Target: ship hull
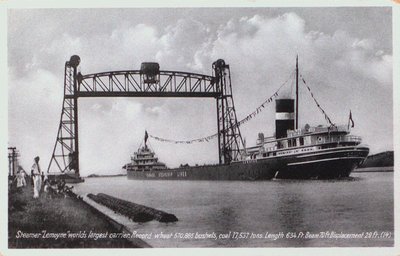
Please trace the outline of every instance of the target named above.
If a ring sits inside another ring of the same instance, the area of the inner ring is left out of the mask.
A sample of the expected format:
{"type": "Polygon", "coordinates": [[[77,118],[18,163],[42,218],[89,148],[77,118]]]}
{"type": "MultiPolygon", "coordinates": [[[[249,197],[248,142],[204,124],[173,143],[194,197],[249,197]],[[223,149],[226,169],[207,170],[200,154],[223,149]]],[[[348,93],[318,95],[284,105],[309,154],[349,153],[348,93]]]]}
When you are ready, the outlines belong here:
{"type": "Polygon", "coordinates": [[[128,179],[143,180],[143,179],[160,180],[271,180],[275,175],[277,171],[282,165],[278,159],[270,159],[262,161],[249,161],[232,163],[228,165],[210,165],[190,167],[185,167],[155,171],[134,171],[128,170],[127,175],[128,179]]]}
{"type": "Polygon", "coordinates": [[[325,150],[314,154],[303,154],[287,160],[287,164],[276,173],[276,178],[283,179],[328,179],[348,177],[352,171],[362,163],[368,155],[369,149],[365,147],[343,147],[341,148],[337,148],[325,150]]]}
{"type": "Polygon", "coordinates": [[[210,165],[191,167],[183,167],[179,168],[154,171],[134,171],[128,169],[127,174],[128,179],[142,180],[146,179],[157,180],[269,180],[273,178],[282,179],[330,179],[348,177],[353,170],[362,163],[369,153],[369,149],[365,147],[343,147],[339,148],[334,148],[311,153],[302,153],[294,155],[281,157],[275,157],[239,162],[235,162],[228,165],[210,165]]]}

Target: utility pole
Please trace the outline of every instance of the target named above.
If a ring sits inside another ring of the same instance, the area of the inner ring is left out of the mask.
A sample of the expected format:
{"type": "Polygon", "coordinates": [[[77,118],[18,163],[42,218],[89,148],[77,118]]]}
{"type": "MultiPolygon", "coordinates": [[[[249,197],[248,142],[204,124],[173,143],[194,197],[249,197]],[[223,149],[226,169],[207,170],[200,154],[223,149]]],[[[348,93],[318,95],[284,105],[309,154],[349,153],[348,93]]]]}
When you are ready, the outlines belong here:
{"type": "Polygon", "coordinates": [[[298,127],[298,119],[299,105],[298,88],[298,78],[299,74],[298,69],[298,54],[296,57],[296,109],[295,128],[297,131],[298,127]]]}
{"type": "Polygon", "coordinates": [[[14,176],[16,172],[16,166],[17,162],[18,152],[16,149],[16,147],[8,147],[9,153],[8,152],[9,166],[9,176],[14,176]]]}

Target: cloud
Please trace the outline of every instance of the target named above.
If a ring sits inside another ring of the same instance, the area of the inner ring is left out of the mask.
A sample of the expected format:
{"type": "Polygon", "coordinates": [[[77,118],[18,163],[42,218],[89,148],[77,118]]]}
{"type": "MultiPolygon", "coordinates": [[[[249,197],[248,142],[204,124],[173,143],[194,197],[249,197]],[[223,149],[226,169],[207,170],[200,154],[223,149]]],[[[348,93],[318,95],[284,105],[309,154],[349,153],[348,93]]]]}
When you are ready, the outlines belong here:
{"type": "Polygon", "coordinates": [[[143,130],[135,123],[140,120],[142,109],[142,104],[123,99],[112,101],[108,99],[81,99],[79,116],[80,128],[80,153],[82,170],[94,172],[99,170],[105,172],[119,172],[122,165],[129,160],[130,150],[132,150],[133,138],[141,136],[143,130]],[[101,104],[106,104],[110,103],[111,107],[107,109],[102,109],[101,104]],[[93,109],[88,106],[95,106],[93,109]]]}
{"type": "Polygon", "coordinates": [[[197,51],[202,51],[207,44],[207,40],[210,36],[210,29],[204,24],[190,18],[185,19],[179,19],[175,24],[167,26],[163,35],[161,36],[160,41],[162,43],[162,47],[157,55],[157,60],[162,63],[165,62],[171,62],[171,59],[174,59],[174,68],[193,68],[198,70],[203,68],[203,64],[199,60],[195,60],[197,51]]]}
{"type": "Polygon", "coordinates": [[[158,115],[162,114],[163,111],[161,107],[160,106],[156,106],[154,107],[147,107],[145,110],[146,113],[150,115],[158,116],[158,115]]]}
{"type": "Polygon", "coordinates": [[[23,153],[22,164],[26,167],[32,165],[33,157],[40,155],[43,167],[50,160],[51,152],[53,148],[56,133],[60,116],[62,101],[62,94],[60,94],[61,80],[48,71],[43,69],[39,69],[24,74],[24,76],[16,70],[10,68],[9,78],[9,145],[14,145],[23,153]]]}

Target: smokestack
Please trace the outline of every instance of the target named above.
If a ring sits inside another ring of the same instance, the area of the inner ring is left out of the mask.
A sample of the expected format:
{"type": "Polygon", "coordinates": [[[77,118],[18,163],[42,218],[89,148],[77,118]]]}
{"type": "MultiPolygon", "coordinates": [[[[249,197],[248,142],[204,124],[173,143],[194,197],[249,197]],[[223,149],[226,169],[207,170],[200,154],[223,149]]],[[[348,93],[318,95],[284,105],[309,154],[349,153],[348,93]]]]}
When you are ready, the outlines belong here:
{"type": "Polygon", "coordinates": [[[287,130],[294,130],[295,121],[294,120],[295,117],[294,112],[294,100],[292,99],[276,99],[276,119],[275,123],[276,127],[276,138],[282,138],[287,136],[287,130]]]}

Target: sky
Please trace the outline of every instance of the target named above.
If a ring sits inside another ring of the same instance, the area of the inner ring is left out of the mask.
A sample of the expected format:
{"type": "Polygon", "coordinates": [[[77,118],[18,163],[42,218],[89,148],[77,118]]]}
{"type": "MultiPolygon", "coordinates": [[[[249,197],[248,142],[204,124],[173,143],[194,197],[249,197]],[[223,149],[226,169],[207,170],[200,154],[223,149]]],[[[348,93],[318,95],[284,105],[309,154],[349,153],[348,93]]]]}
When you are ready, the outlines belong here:
{"type": "MultiPolygon", "coordinates": [[[[389,7],[329,7],[325,8],[200,8],[50,9],[8,9],[8,146],[16,146],[21,153],[20,162],[28,170],[36,155],[41,157],[42,169],[47,170],[59,126],[63,94],[64,63],[75,53],[81,57],[79,69],[83,74],[117,70],[138,70],[142,62],[159,62],[161,70],[176,70],[211,75],[213,61],[223,58],[230,66],[234,98],[238,119],[245,117],[272,95],[294,70],[296,55],[299,55],[299,70],[321,105],[335,124],[347,124],[350,109],[355,123],[353,134],[362,136],[364,144],[370,145],[371,154],[393,149],[392,11],[389,7]]],[[[122,172],[122,167],[142,142],[145,130],[155,136],[177,140],[187,140],[212,135],[217,131],[215,99],[153,98],[79,98],[80,167],[83,176],[93,173],[109,174],[122,172]]],[[[171,168],[185,163],[194,164],[218,163],[217,141],[184,145],[171,144],[150,140],[150,144],[161,160],[171,168]]],[[[249,147],[254,145],[260,131],[268,136],[274,133],[274,104],[270,104],[254,119],[240,127],[249,147]]],[[[326,124],[324,117],[315,105],[305,87],[300,83],[299,126],[326,124]]],[[[293,95],[293,75],[280,96],[293,95]]]]}

